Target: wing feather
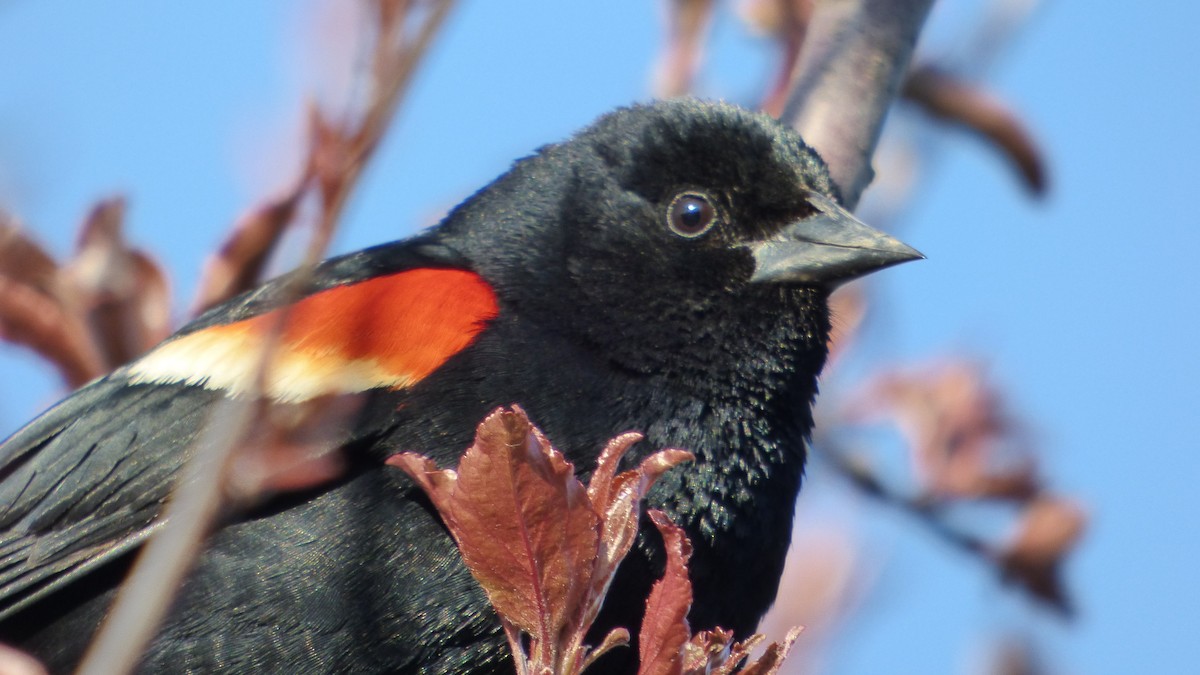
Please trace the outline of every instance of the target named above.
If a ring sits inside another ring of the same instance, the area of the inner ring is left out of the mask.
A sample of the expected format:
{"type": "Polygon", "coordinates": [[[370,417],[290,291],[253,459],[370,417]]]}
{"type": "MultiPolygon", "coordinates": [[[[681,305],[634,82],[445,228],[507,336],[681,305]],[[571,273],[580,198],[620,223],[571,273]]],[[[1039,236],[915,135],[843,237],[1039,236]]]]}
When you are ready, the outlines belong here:
{"type": "MultiPolygon", "coordinates": [[[[498,312],[494,292],[476,274],[452,267],[453,253],[419,241],[356,253],[321,265],[314,273],[291,309],[281,313],[278,302],[297,296],[286,276],[210,312],[134,363],[82,388],[0,445],[0,621],[140,545],[162,522],[157,519],[194,442],[218,398],[243,393],[214,368],[241,368],[239,382],[258,376],[250,367],[261,359],[231,359],[223,355],[254,351],[272,320],[284,320],[280,352],[313,364],[312,371],[340,373],[368,364],[385,374],[356,380],[333,376],[343,390],[399,390],[423,378],[469,344],[498,312]],[[220,358],[206,358],[203,349],[177,349],[180,344],[204,347],[205,341],[219,345],[220,358]]],[[[391,422],[388,409],[375,408],[346,433],[346,443],[378,433],[391,422]]],[[[268,387],[266,393],[281,401],[303,400],[309,396],[279,395],[268,387]]],[[[308,391],[322,393],[321,386],[307,382],[308,391]]]]}

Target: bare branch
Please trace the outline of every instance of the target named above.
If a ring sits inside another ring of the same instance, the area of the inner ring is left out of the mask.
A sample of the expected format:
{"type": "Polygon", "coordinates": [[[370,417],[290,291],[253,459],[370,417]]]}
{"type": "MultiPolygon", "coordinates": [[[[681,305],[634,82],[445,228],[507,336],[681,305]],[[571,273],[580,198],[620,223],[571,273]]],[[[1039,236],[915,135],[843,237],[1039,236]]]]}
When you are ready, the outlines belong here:
{"type": "Polygon", "coordinates": [[[79,675],[103,675],[132,672],[167,609],[180,582],[189,569],[219,508],[225,468],[231,452],[241,442],[253,420],[256,407],[240,400],[228,399],[217,404],[202,436],[195,445],[193,455],[184,466],[179,484],[159,522],[163,525],[143,549],[98,634],[91,645],[78,670],[79,675]]]}
{"type": "Polygon", "coordinates": [[[1014,535],[1004,544],[994,543],[953,522],[949,516],[952,501],[926,499],[925,495],[909,496],[885,483],[873,470],[852,453],[827,438],[813,448],[838,473],[850,481],[861,493],[912,517],[914,521],[946,543],[987,564],[1004,580],[1015,584],[1040,603],[1066,617],[1071,616],[1073,604],[1059,576],[1061,563],[1077,544],[1086,526],[1086,517],[1081,507],[1066,499],[1039,492],[1022,512],[1014,535]]]}
{"type": "MultiPolygon", "coordinates": [[[[222,508],[232,506],[227,498],[253,499],[260,490],[310,485],[340,473],[341,464],[321,442],[314,453],[308,442],[294,443],[312,427],[303,416],[280,429],[271,413],[271,403],[261,398],[261,384],[289,314],[285,307],[263,345],[259,366],[259,387],[244,398],[226,400],[216,407],[179,475],[179,482],[160,521],[161,527],[145,547],[78,672],[83,673],[124,673],[135,667],[222,508]],[[279,466],[258,468],[250,486],[228,481],[229,467],[240,455],[252,462],[278,461],[279,466]]],[[[261,266],[292,219],[298,202],[310,195],[318,200],[318,220],[300,268],[310,272],[326,249],[348,197],[379,142],[416,67],[451,6],[452,0],[410,3],[399,0],[374,0],[374,38],[367,105],[359,120],[343,125],[334,124],[314,108],[310,108],[310,151],[302,177],[290,193],[245,218],[208,268],[209,278],[201,282],[198,302],[201,308],[253,284],[261,266]]],[[[297,274],[287,290],[296,295],[309,275],[297,274]]],[[[331,429],[326,418],[312,423],[331,429]]]]}

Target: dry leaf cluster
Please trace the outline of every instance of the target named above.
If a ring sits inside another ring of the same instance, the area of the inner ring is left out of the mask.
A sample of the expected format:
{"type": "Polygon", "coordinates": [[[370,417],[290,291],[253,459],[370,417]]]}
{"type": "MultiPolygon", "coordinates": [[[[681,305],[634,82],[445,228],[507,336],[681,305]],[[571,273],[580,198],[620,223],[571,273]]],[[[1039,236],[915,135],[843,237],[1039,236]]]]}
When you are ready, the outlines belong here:
{"type": "Polygon", "coordinates": [[[74,255],[70,260],[59,263],[10,216],[0,213],[0,335],[7,341],[29,348],[57,368],[66,383],[73,389],[116,368],[165,338],[170,330],[170,294],[166,274],[149,255],[127,244],[122,233],[125,205],[121,198],[110,198],[94,206],[81,225],[74,255]]]}

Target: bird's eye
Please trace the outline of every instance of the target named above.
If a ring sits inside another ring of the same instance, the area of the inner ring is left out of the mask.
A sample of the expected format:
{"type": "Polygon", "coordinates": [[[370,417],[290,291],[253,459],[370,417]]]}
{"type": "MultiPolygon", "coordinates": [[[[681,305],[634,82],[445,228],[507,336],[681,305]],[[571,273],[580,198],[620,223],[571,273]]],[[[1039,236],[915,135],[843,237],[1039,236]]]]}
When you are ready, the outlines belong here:
{"type": "Polygon", "coordinates": [[[709,230],[717,220],[717,213],[715,207],[707,196],[701,194],[688,192],[680,194],[673,199],[668,209],[667,218],[670,229],[677,234],[684,237],[692,238],[700,236],[709,230]]]}

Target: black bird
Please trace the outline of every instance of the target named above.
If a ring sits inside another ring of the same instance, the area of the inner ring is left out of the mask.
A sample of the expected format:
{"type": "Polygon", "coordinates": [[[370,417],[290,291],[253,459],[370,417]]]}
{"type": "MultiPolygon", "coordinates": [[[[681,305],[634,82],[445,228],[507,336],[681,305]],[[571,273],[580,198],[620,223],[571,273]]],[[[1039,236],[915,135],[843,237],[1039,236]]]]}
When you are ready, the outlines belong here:
{"type": "MultiPolygon", "coordinates": [[[[116,585],[158,514],[215,402],[251,391],[261,345],[280,316],[287,322],[262,391],[280,402],[304,402],[329,393],[366,392],[367,402],[340,442],[352,470],[332,485],[284,496],[222,525],[197,560],[140,665],[143,672],[334,672],[483,673],[512,671],[500,626],[424,496],[386,457],[412,449],[453,467],[481,419],[498,406],[518,403],[580,469],[590,468],[605,441],[621,431],[642,430],[647,438],[627,460],[666,446],[691,449],[698,459],[668,472],[648,498],[685,528],[694,543],[692,628],[726,627],[747,636],[774,600],[788,545],[829,327],[827,294],[838,283],[921,254],[856,220],[837,205],[837,192],[820,157],[793,132],[768,117],[724,104],[677,100],[616,110],[563,143],[545,146],[456,208],[438,226],[405,240],[322,262],[296,294],[285,276],[208,312],[140,359],[78,391],[0,445],[0,640],[26,648],[58,673],[72,669],[111,603],[116,585]]],[[[640,540],[615,582],[600,623],[637,629],[648,588],[661,569],[656,532],[640,540]]],[[[628,661],[615,656],[607,670],[628,673],[628,661]]]]}

